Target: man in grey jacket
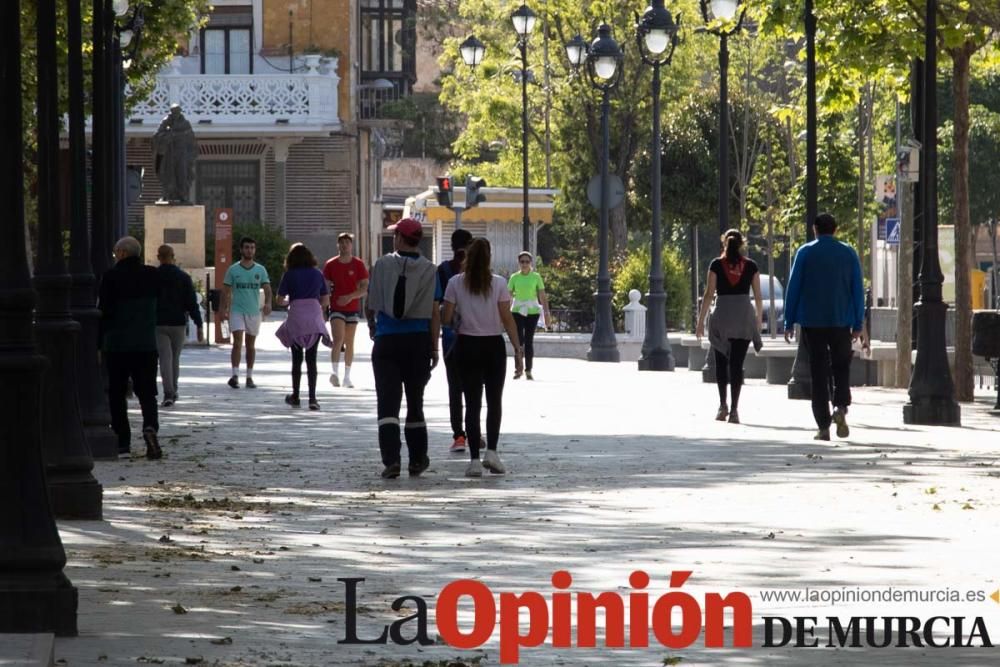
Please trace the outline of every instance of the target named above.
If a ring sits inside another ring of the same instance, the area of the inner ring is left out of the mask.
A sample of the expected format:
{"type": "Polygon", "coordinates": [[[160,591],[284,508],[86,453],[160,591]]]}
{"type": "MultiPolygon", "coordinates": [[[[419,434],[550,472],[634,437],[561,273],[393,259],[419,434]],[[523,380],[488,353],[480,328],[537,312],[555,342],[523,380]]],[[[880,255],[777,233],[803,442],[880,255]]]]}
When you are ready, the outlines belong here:
{"type": "Polygon", "coordinates": [[[408,401],[404,429],[409,458],[408,472],[411,477],[417,477],[429,467],[427,429],[423,411],[423,393],[432,369],[437,365],[440,328],[439,305],[441,298],[434,264],[420,255],[419,245],[423,232],[421,224],[412,218],[405,218],[388,229],[394,232],[394,252],[378,259],[370,273],[366,311],[370,334],[374,342],[372,361],[376,387],[380,450],[384,468],[381,474],[384,479],[397,479],[401,471],[400,407],[404,392],[408,401]]]}

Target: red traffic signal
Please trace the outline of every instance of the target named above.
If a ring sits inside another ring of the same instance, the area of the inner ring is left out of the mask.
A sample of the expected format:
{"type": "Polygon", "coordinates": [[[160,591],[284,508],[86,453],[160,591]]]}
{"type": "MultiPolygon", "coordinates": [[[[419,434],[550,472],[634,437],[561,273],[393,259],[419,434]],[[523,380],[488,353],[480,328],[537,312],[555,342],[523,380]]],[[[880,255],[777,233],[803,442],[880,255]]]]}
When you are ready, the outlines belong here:
{"type": "Polygon", "coordinates": [[[453,192],[451,178],[448,176],[436,178],[437,182],[436,196],[439,205],[450,208],[453,206],[453,192]]]}

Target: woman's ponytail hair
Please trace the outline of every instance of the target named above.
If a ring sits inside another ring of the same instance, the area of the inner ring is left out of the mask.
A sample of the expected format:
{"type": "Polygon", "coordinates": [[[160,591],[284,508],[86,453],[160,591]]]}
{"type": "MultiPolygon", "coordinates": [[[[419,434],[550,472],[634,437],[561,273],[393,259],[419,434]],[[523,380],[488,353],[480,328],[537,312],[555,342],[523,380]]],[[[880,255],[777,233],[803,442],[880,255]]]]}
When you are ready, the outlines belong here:
{"type": "Polygon", "coordinates": [[[734,264],[740,260],[741,256],[741,252],[744,242],[742,234],[737,229],[729,229],[722,235],[723,255],[729,263],[734,264]]]}

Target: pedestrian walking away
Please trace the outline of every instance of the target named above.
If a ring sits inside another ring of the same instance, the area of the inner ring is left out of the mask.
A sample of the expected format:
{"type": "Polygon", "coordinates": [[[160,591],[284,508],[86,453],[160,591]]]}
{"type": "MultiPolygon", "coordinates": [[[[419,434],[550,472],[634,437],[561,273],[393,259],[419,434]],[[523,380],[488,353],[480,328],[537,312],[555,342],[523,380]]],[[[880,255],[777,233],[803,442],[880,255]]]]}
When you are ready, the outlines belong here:
{"type": "Polygon", "coordinates": [[[266,267],[255,262],[256,241],[249,237],[242,237],[239,243],[241,261],[229,267],[223,281],[223,301],[220,314],[221,320],[228,320],[232,339],[231,362],[232,370],[228,385],[233,388],[239,388],[239,369],[244,338],[246,346],[246,388],[251,389],[256,387],[252,376],[255,359],[255,344],[262,320],[271,313],[272,292],[266,267]],[[260,290],[264,291],[264,304],[260,303],[260,290]]]}
{"type": "Polygon", "coordinates": [[[160,371],[163,387],[163,407],[171,407],[178,399],[178,384],[180,368],[180,358],[187,336],[187,319],[188,315],[196,328],[198,342],[203,341],[202,318],[191,276],[176,266],[174,248],[165,244],[158,247],[157,256],[159,263],[160,291],[157,308],[156,340],[160,371]]]}
{"type": "Polygon", "coordinates": [[[423,411],[424,389],[439,358],[438,343],[440,333],[439,306],[441,298],[437,285],[435,265],[420,254],[419,246],[423,233],[421,223],[411,218],[405,218],[388,228],[393,234],[394,252],[380,258],[372,268],[366,304],[366,313],[370,335],[374,341],[372,361],[376,387],[379,446],[383,465],[382,477],[386,479],[398,478],[401,468],[400,407],[405,392],[407,407],[404,430],[409,459],[408,470],[411,477],[419,476],[429,467],[427,428],[423,411]]]}
{"type": "MultiPolygon", "coordinates": [[[[466,435],[463,424],[463,401],[459,365],[455,348],[457,337],[454,326],[442,326],[442,351],[446,372],[449,396],[449,412],[453,438],[450,451],[454,453],[463,453],[466,447],[466,435]]],[[[442,262],[437,269],[437,278],[439,289],[442,294],[451,278],[461,273],[467,246],[472,240],[472,234],[464,229],[457,229],[452,233],[451,242],[453,259],[442,262]]]]}
{"type": "Polygon", "coordinates": [[[843,438],[850,436],[846,417],[851,400],[850,379],[850,366],[853,354],[852,343],[863,336],[865,306],[861,265],[857,253],[848,245],[835,239],[836,221],[830,213],[820,213],[814,221],[815,240],[802,246],[796,253],[785,296],[785,339],[790,342],[792,326],[799,323],[805,346],[809,352],[812,408],[818,429],[815,440],[830,440],[830,425],[835,422],[837,436],[843,438]],[[830,383],[832,371],[832,414],[830,383]]]}
{"type": "Polygon", "coordinates": [[[369,280],[368,273],[363,261],[353,255],[353,236],[348,233],[341,233],[338,238],[339,254],[325,262],[322,274],[330,287],[330,322],[334,343],[331,352],[332,372],[330,376],[330,383],[336,387],[341,385],[338,373],[340,353],[344,347],[344,372],[342,385],[347,388],[353,387],[350,375],[354,352],[354,342],[357,325],[362,319],[361,298],[366,295],[369,280]]]}
{"type": "Polygon", "coordinates": [[[320,341],[329,347],[332,343],[327,331],[323,315],[330,302],[329,290],[322,273],[316,268],[317,262],[312,252],[303,243],[295,243],[290,248],[285,260],[285,271],[277,291],[279,305],[288,306],[288,317],[279,327],[276,334],[280,342],[292,351],[292,393],[285,396],[285,403],[297,408],[300,404],[301,367],[304,359],[307,367],[308,405],[311,410],[320,410],[315,389],[318,375],[317,352],[320,341]]]}
{"type": "Polygon", "coordinates": [[[759,273],[756,263],[742,254],[744,243],[743,235],[737,229],[730,229],[722,236],[722,255],[711,262],[707,276],[706,287],[696,326],[696,336],[700,339],[704,336],[706,316],[714,298],[714,306],[708,319],[709,339],[715,359],[719,401],[716,420],[740,423],[738,408],[744,377],[744,363],[751,341],[758,352],[762,348],[761,334],[763,311],[759,273]],[[752,305],[749,297],[751,288],[755,297],[752,305]],[[727,387],[732,401],[727,404],[727,387]]]}
{"type": "Polygon", "coordinates": [[[160,291],[160,274],[155,267],[143,265],[141,258],[141,246],[136,238],[125,236],[116,243],[113,250],[116,264],[102,276],[99,291],[98,306],[101,312],[100,329],[101,350],[107,365],[109,403],[112,427],[117,436],[120,455],[130,453],[131,433],[126,395],[129,379],[140,404],[147,459],[154,460],[161,458],[162,454],[158,439],[159,430],[156,381],[157,363],[157,310],[160,291]]]}
{"type": "Polygon", "coordinates": [[[491,272],[491,245],[485,238],[477,238],[467,248],[463,272],[449,280],[444,297],[443,323],[456,326],[458,337],[456,346],[465,405],[465,425],[470,455],[466,476],[481,477],[484,468],[498,475],[507,471],[498,454],[498,446],[502,415],[502,399],[506,370],[507,353],[502,334],[506,331],[515,351],[515,365],[518,375],[523,369],[523,358],[516,327],[511,311],[511,296],[504,278],[491,272]],[[481,438],[480,415],[484,388],[487,402],[486,435],[486,451],[481,463],[479,457],[481,438]]]}
{"type": "MultiPolygon", "coordinates": [[[[534,354],[533,339],[541,317],[544,313],[543,323],[552,321],[543,279],[532,267],[533,257],[530,252],[524,251],[518,255],[519,271],[510,276],[508,288],[512,296],[512,311],[517,330],[519,340],[525,354],[524,373],[527,380],[534,380],[532,375],[534,354]]],[[[521,372],[517,370],[513,379],[519,379],[521,372]]]]}

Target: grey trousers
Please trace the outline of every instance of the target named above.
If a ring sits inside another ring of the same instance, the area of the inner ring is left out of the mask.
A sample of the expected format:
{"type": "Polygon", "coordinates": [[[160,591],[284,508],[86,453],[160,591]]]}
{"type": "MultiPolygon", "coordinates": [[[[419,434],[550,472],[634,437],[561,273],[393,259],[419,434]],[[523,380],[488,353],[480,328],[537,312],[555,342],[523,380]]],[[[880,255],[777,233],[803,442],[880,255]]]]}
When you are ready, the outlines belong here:
{"type": "Polygon", "coordinates": [[[179,373],[179,365],[180,357],[186,338],[186,326],[180,325],[178,326],[157,326],[156,331],[157,349],[159,357],[160,374],[162,379],[164,399],[177,399],[177,388],[179,373]]]}

